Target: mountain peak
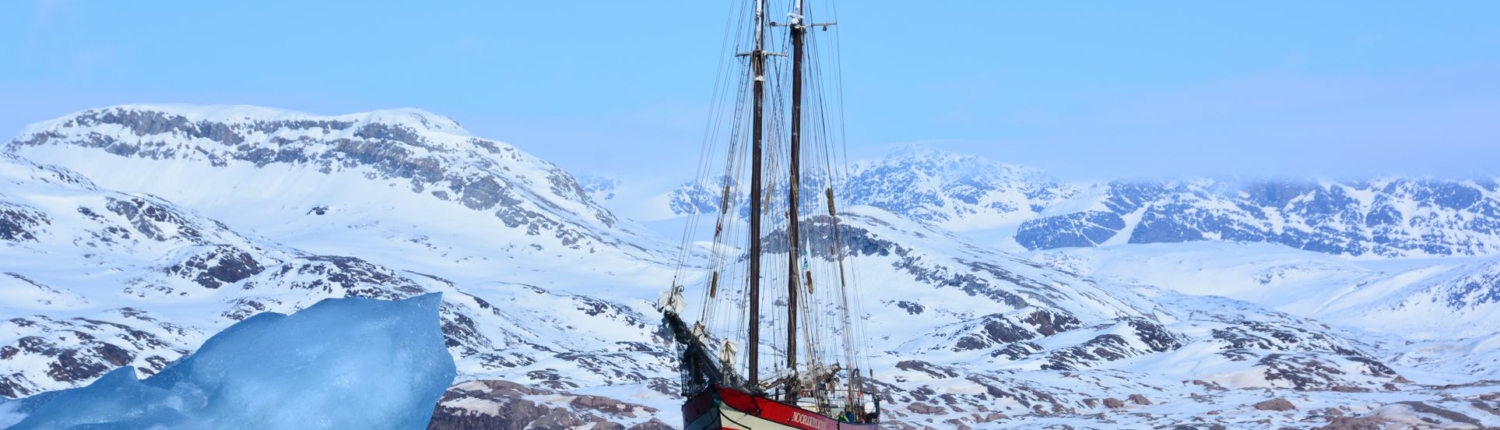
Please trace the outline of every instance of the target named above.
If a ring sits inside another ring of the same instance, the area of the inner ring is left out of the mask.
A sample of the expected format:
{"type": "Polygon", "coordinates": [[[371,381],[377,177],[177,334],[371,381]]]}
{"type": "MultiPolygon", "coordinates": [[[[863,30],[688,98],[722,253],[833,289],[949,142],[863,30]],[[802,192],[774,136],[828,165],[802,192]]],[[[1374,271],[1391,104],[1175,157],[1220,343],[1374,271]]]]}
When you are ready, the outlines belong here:
{"type": "Polygon", "coordinates": [[[506,143],[472,136],[451,119],[419,109],[399,109],[333,116],[324,116],[253,106],[126,105],[87,110],[31,127],[6,146],[5,151],[43,164],[65,165],[105,187],[163,196],[180,203],[223,210],[214,215],[248,225],[317,208],[341,207],[347,213],[397,212],[416,220],[440,217],[472,219],[470,223],[493,223],[497,244],[547,237],[541,245],[585,253],[621,246],[624,236],[634,236],[571,175],[559,167],[506,143]],[[226,198],[235,189],[257,191],[252,194],[226,198]]]}
{"type": "MultiPolygon", "coordinates": [[[[474,137],[450,118],[417,108],[401,108],[330,116],[248,105],[141,105],[115,106],[84,110],[27,127],[8,147],[9,152],[61,142],[71,145],[102,149],[116,155],[157,159],[200,158],[218,159],[215,163],[256,160],[258,166],[271,162],[304,162],[331,152],[347,152],[351,145],[380,151],[383,155],[402,153],[420,157],[437,154],[459,157],[473,153],[506,154],[517,152],[510,145],[474,137]],[[261,160],[268,155],[274,155],[274,160],[261,160]]],[[[349,157],[335,157],[346,163],[349,157]]]]}
{"type": "Polygon", "coordinates": [[[998,174],[1013,177],[1025,177],[1035,179],[1042,179],[1043,173],[1034,167],[996,162],[978,155],[957,153],[935,148],[928,144],[919,142],[900,145],[888,152],[884,158],[865,160],[855,163],[855,170],[867,169],[874,166],[889,165],[928,166],[922,171],[957,176],[970,176],[977,175],[986,176],[998,174]]]}
{"type": "Polygon", "coordinates": [[[257,123],[308,121],[324,121],[349,124],[355,128],[369,124],[401,125],[418,131],[437,132],[466,136],[470,134],[459,124],[450,118],[419,108],[406,108],[386,109],[337,115],[321,115],[283,109],[249,105],[132,104],[127,104],[78,111],[55,119],[34,124],[23,130],[21,138],[90,122],[119,123],[128,118],[140,118],[144,117],[169,123],[196,123],[205,122],[232,125],[251,125],[257,123]]]}

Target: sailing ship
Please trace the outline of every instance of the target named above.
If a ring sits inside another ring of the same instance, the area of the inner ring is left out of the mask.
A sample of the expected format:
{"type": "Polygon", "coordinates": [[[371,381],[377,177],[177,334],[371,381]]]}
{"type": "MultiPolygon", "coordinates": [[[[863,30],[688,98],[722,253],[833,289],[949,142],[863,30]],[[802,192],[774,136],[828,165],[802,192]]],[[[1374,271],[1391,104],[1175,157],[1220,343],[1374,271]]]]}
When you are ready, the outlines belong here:
{"type": "Polygon", "coordinates": [[[717,429],[879,429],[880,405],[860,328],[865,317],[860,310],[853,261],[841,242],[837,198],[844,174],[841,141],[837,41],[836,20],[813,20],[813,12],[835,11],[831,3],[815,11],[809,0],[785,0],[788,4],[772,5],[769,0],[741,0],[726,46],[723,66],[698,171],[699,182],[713,203],[688,218],[676,277],[660,302],[665,329],[674,342],[680,359],[683,425],[686,430],[717,429]],[[698,318],[690,323],[684,291],[690,285],[704,294],[691,312],[698,318]],[[712,234],[712,242],[694,241],[695,236],[712,234]],[[773,359],[763,367],[763,355],[773,359]]]}

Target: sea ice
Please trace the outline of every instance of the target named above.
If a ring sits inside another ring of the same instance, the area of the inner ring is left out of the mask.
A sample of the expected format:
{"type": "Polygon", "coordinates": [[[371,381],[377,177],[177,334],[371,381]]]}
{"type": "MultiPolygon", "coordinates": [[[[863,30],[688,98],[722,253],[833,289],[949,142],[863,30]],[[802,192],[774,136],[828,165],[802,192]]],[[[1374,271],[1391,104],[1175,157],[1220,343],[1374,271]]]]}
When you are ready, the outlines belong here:
{"type": "Polygon", "coordinates": [[[440,294],[427,294],[398,302],[360,298],[327,299],[292,315],[262,312],[215,334],[196,352],[167,367],[160,374],[138,381],[132,367],[116,369],[87,387],[40,394],[26,399],[0,404],[0,424],[13,419],[17,413],[26,416],[11,429],[425,429],[437,401],[455,377],[455,365],[445,346],[439,320],[440,294]]]}

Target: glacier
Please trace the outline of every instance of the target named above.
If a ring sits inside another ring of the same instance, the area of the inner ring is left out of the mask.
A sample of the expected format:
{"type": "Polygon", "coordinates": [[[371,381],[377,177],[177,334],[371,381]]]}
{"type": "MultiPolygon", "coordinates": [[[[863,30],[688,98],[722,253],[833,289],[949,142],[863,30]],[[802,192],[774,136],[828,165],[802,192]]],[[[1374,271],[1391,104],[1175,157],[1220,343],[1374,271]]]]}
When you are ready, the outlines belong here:
{"type": "Polygon", "coordinates": [[[181,359],[154,376],[139,381],[132,366],[117,368],[86,387],[46,393],[0,405],[0,420],[25,416],[10,429],[382,429],[425,429],[438,400],[456,376],[455,363],[445,347],[439,317],[441,294],[426,294],[397,302],[355,297],[323,300],[304,310],[288,315],[270,312],[258,314],[228,328],[206,341],[198,351],[181,359]]]}

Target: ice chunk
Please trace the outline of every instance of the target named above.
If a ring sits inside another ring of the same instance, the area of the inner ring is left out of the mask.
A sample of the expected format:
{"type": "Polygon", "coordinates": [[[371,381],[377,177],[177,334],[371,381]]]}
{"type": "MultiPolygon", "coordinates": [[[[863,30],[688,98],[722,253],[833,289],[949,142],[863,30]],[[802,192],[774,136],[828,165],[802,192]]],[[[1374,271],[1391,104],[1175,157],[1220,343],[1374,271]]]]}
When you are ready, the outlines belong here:
{"type": "Polygon", "coordinates": [[[440,294],[430,294],[395,302],[359,298],[327,299],[293,315],[262,313],[234,325],[209,339],[200,349],[146,380],[137,380],[132,367],[115,370],[86,387],[42,394],[11,404],[0,404],[0,411],[8,408],[27,416],[12,429],[371,429],[425,429],[436,403],[455,376],[455,365],[445,346],[439,318],[440,294]]]}

